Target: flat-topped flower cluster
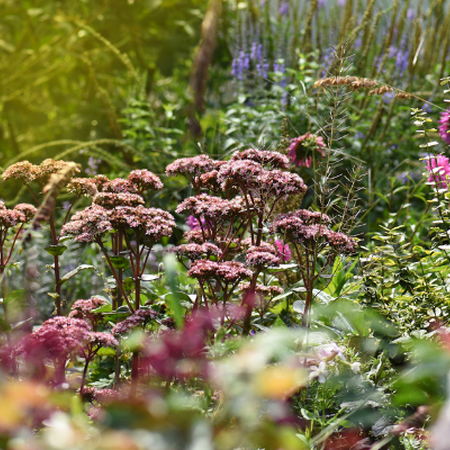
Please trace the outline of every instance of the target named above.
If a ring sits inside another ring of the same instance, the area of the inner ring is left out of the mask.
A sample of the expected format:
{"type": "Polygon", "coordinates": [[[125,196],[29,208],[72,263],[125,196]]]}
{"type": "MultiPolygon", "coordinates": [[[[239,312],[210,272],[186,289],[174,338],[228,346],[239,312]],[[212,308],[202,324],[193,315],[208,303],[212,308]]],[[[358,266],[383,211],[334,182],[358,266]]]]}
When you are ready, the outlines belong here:
{"type": "MultiPolygon", "coordinates": [[[[254,296],[260,300],[278,294],[281,288],[272,276],[272,285],[262,282],[267,269],[276,267],[292,258],[292,252],[287,242],[291,242],[296,248],[295,256],[298,263],[303,264],[313,246],[317,252],[328,246],[328,253],[351,252],[356,249],[356,240],[331,228],[331,220],[327,215],[317,211],[299,210],[292,212],[275,214],[283,209],[283,204],[289,197],[296,196],[300,202],[307,189],[301,177],[289,171],[290,163],[289,157],[279,152],[250,149],[235,152],[228,161],[216,161],[205,155],[179,159],[167,167],[167,175],[183,175],[191,182],[195,195],[182,200],[175,213],[188,215],[186,222],[190,229],[184,236],[188,243],[179,246],[174,250],[181,261],[187,260],[188,275],[198,280],[200,289],[195,308],[201,303],[207,306],[212,302],[215,306],[222,305],[224,318],[229,300],[237,301],[246,311],[247,321],[255,304],[254,296]]],[[[323,141],[313,141],[320,147],[323,141]]]]}

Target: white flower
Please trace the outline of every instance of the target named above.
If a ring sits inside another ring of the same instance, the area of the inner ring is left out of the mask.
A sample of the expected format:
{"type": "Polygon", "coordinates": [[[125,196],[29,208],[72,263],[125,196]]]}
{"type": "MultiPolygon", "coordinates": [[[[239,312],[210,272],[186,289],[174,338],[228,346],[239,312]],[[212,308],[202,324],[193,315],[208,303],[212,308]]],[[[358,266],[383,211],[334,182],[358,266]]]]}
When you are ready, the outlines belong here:
{"type": "Polygon", "coordinates": [[[335,358],[337,355],[341,360],[345,361],[345,357],[343,353],[343,349],[333,342],[321,345],[316,348],[316,352],[318,356],[320,359],[328,361],[335,358]]]}
{"type": "Polygon", "coordinates": [[[355,373],[359,373],[361,369],[361,363],[359,362],[352,362],[350,366],[351,370],[355,373]]]}
{"type": "Polygon", "coordinates": [[[326,370],[326,363],[325,361],[321,361],[318,367],[316,366],[312,366],[310,367],[311,371],[308,378],[313,379],[318,378],[318,379],[320,383],[324,383],[328,374],[328,370],[326,370]]]}

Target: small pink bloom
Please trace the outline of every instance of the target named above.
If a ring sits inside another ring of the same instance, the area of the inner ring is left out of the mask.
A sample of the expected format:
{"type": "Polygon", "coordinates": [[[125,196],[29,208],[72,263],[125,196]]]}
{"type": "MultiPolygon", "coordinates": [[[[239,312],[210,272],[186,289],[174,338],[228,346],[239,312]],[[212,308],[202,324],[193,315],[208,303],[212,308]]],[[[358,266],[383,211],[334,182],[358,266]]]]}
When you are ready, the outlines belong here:
{"type": "Polygon", "coordinates": [[[299,137],[292,139],[288,148],[288,152],[287,156],[291,159],[292,164],[299,166],[310,167],[312,166],[313,158],[313,153],[318,153],[321,157],[325,156],[326,145],[322,137],[314,135],[309,132],[299,137]]]}
{"type": "Polygon", "coordinates": [[[441,116],[439,122],[441,125],[438,127],[439,133],[443,141],[448,145],[450,145],[450,136],[449,131],[450,131],[449,127],[450,123],[450,109],[449,109],[442,113],[441,112],[441,116]]]}
{"type": "Polygon", "coordinates": [[[277,240],[276,239],[275,244],[277,251],[278,256],[282,259],[282,262],[288,262],[292,257],[292,253],[290,249],[288,244],[284,244],[283,240],[277,240]]]}
{"type": "Polygon", "coordinates": [[[437,183],[438,187],[444,189],[448,187],[448,178],[450,175],[450,165],[449,160],[446,156],[442,155],[435,156],[430,156],[427,162],[426,167],[430,175],[427,181],[437,183]]]}

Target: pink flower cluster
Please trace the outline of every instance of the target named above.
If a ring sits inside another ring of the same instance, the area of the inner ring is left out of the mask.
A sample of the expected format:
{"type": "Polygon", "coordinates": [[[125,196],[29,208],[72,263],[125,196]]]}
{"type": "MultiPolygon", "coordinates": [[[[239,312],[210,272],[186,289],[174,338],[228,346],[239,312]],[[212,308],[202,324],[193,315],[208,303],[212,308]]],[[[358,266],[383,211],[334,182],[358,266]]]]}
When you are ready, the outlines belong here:
{"type": "Polygon", "coordinates": [[[246,259],[249,266],[259,269],[269,266],[276,266],[280,264],[281,260],[277,253],[276,249],[272,246],[267,244],[260,246],[250,246],[248,250],[247,249],[246,259]]]}
{"type": "Polygon", "coordinates": [[[224,280],[233,283],[246,278],[250,278],[252,275],[252,271],[247,268],[243,263],[232,261],[218,262],[207,260],[200,260],[193,262],[189,271],[188,272],[188,276],[195,278],[202,279],[215,278],[213,279],[224,280]]]}
{"type": "Polygon", "coordinates": [[[176,225],[172,216],[166,211],[156,208],[146,208],[144,200],[141,194],[147,189],[162,189],[162,184],[158,177],[147,170],[134,170],[130,174],[127,180],[119,178],[112,181],[101,175],[93,179],[98,192],[94,196],[92,205],[73,215],[70,221],[62,227],[61,235],[67,234],[75,236],[76,242],[93,242],[98,237],[105,233],[112,231],[119,231],[124,232],[128,229],[132,229],[138,232],[142,232],[150,239],[155,241],[160,239],[164,236],[170,236],[176,225]]]}
{"type": "Polygon", "coordinates": [[[183,329],[179,331],[167,331],[162,333],[159,337],[158,341],[151,340],[143,349],[142,364],[142,368],[146,368],[155,374],[165,379],[186,379],[204,374],[207,368],[207,361],[205,356],[206,344],[209,335],[215,332],[211,315],[204,311],[198,311],[191,316],[187,321],[183,329]]]}
{"type": "MultiPolygon", "coordinates": [[[[3,180],[14,179],[21,180],[24,184],[29,184],[33,181],[36,181],[43,186],[47,183],[51,175],[67,167],[67,165],[72,163],[60,160],[55,162],[53,159],[46,159],[39,165],[33,164],[28,161],[22,161],[12,165],[6,169],[2,176],[3,180]]],[[[80,168],[75,168],[75,172],[80,172],[80,168]]]]}
{"type": "Polygon", "coordinates": [[[218,246],[209,242],[201,244],[192,243],[184,244],[180,245],[175,248],[175,251],[178,256],[185,256],[192,261],[197,260],[203,257],[212,255],[217,256],[221,256],[222,252],[218,246]]]}
{"type": "Polygon", "coordinates": [[[200,155],[198,156],[178,159],[166,167],[166,174],[169,176],[174,176],[178,174],[181,174],[188,177],[197,177],[216,168],[216,162],[206,155],[200,155]]]}
{"type": "Polygon", "coordinates": [[[285,263],[289,261],[292,257],[292,253],[290,249],[288,244],[284,244],[284,240],[277,239],[275,242],[275,246],[277,250],[277,254],[281,261],[285,263]]]}
{"type": "Polygon", "coordinates": [[[23,338],[19,345],[18,350],[19,354],[23,353],[28,360],[41,363],[47,359],[61,362],[66,360],[72,356],[81,354],[83,345],[89,340],[90,327],[84,320],[59,316],[47,320],[42,326],[29,335],[23,338]]]}
{"type": "Polygon", "coordinates": [[[291,160],[292,164],[299,166],[312,167],[313,157],[316,153],[322,157],[325,156],[326,145],[322,137],[307,132],[307,133],[297,138],[292,139],[288,148],[288,156],[291,160]]]}
{"type": "Polygon", "coordinates": [[[352,252],[356,250],[357,246],[356,240],[342,233],[332,231],[326,224],[330,222],[329,217],[320,213],[303,210],[296,211],[276,216],[272,224],[272,231],[279,232],[286,234],[293,242],[300,243],[307,246],[320,242],[325,242],[337,250],[343,252],[352,252]]]}
{"type": "Polygon", "coordinates": [[[123,321],[117,324],[113,327],[111,331],[113,335],[125,335],[129,333],[135,329],[140,327],[143,328],[147,324],[154,320],[157,316],[157,313],[153,309],[149,308],[142,308],[137,310],[123,321]]]}
{"type": "Polygon", "coordinates": [[[274,151],[264,151],[251,148],[243,151],[235,151],[229,161],[248,160],[254,161],[264,166],[268,166],[272,169],[289,169],[289,159],[284,155],[278,152],[274,151]]]}
{"type": "Polygon", "coordinates": [[[9,209],[5,206],[4,202],[0,200],[0,230],[4,231],[17,225],[28,222],[35,216],[37,210],[33,205],[25,203],[17,204],[13,209],[9,209]]]}
{"type": "Polygon", "coordinates": [[[73,305],[69,314],[69,318],[73,318],[82,319],[86,321],[89,321],[93,329],[96,330],[98,322],[102,320],[102,314],[92,312],[96,309],[106,305],[107,303],[105,300],[94,296],[89,299],[82,299],[75,301],[73,305]]]}
{"type": "Polygon", "coordinates": [[[176,209],[176,214],[186,213],[190,213],[197,221],[199,225],[201,220],[203,223],[211,221],[224,220],[241,214],[245,209],[245,204],[242,197],[237,197],[231,200],[223,199],[219,197],[212,196],[205,194],[201,194],[197,196],[186,198],[176,209]]]}
{"type": "Polygon", "coordinates": [[[426,167],[430,174],[428,180],[430,182],[434,183],[439,188],[446,189],[448,186],[450,178],[450,165],[448,157],[441,155],[435,156],[429,156],[427,160],[426,167]]]}
{"type": "Polygon", "coordinates": [[[441,112],[439,123],[441,124],[438,128],[439,133],[443,141],[448,145],[450,145],[450,109],[447,109],[447,110],[442,113],[441,112]]]}

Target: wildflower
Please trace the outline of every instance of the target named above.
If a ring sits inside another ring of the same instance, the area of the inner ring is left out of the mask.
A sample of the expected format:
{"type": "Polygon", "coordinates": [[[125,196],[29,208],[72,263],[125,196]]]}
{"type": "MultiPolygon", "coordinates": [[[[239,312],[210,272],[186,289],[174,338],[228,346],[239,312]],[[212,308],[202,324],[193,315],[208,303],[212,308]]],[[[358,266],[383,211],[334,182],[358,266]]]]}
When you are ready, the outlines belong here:
{"type": "Polygon", "coordinates": [[[255,246],[251,246],[247,251],[246,258],[248,265],[256,268],[261,269],[268,266],[277,266],[280,262],[280,258],[276,255],[276,251],[273,247],[269,248],[266,246],[259,247],[255,246]]]}
{"type": "Polygon", "coordinates": [[[87,165],[88,166],[85,170],[86,174],[90,176],[93,176],[97,174],[99,163],[100,165],[102,161],[101,158],[97,158],[97,159],[92,156],[90,156],[88,160],[87,165]]]}
{"type": "Polygon", "coordinates": [[[145,170],[135,170],[129,173],[128,180],[134,185],[135,185],[139,194],[142,194],[143,191],[152,190],[159,190],[163,188],[163,184],[158,176],[149,171],[144,169],[145,170]]]}
{"type": "Polygon", "coordinates": [[[289,160],[287,156],[275,151],[266,151],[250,148],[243,151],[235,151],[229,161],[248,160],[254,161],[264,166],[269,164],[270,168],[287,169],[289,168],[289,160]]]}
{"type": "Polygon", "coordinates": [[[350,366],[351,370],[355,373],[359,373],[361,370],[361,363],[359,362],[352,362],[350,366]]]}
{"type": "Polygon", "coordinates": [[[192,177],[197,176],[215,169],[216,167],[216,162],[206,155],[199,155],[194,157],[178,159],[166,167],[166,174],[169,176],[174,176],[178,174],[181,174],[187,177],[191,176],[192,177]]]}
{"type": "Polygon", "coordinates": [[[38,166],[35,175],[35,180],[43,186],[47,183],[51,175],[56,173],[64,169],[69,165],[73,165],[73,173],[80,173],[80,168],[72,162],[68,162],[61,160],[56,161],[50,158],[47,158],[38,166]]]}
{"type": "Polygon", "coordinates": [[[93,203],[109,209],[119,206],[123,206],[134,207],[140,204],[145,204],[143,199],[139,194],[125,193],[102,192],[95,195],[93,199],[93,203]]]}
{"type": "Polygon", "coordinates": [[[85,178],[74,178],[67,184],[67,191],[71,193],[76,193],[77,195],[91,197],[95,196],[97,193],[97,185],[93,179],[85,178]]]}
{"type": "Polygon", "coordinates": [[[101,298],[94,296],[86,300],[82,299],[75,301],[73,305],[69,314],[69,318],[76,318],[86,320],[90,322],[93,329],[96,330],[97,328],[97,324],[102,318],[102,314],[93,312],[96,309],[107,304],[105,300],[101,298]]]}
{"type": "Polygon", "coordinates": [[[188,276],[195,278],[204,279],[208,278],[223,279],[227,282],[235,282],[241,279],[248,278],[252,276],[251,270],[247,269],[244,264],[237,262],[216,262],[208,260],[200,260],[194,262],[188,272],[188,276]]]}
{"type": "Polygon", "coordinates": [[[64,225],[61,231],[61,235],[67,235],[67,234],[75,236],[75,241],[80,242],[93,242],[97,236],[99,236],[113,229],[112,225],[109,218],[108,210],[98,205],[92,205],[74,214],[69,222],[64,225]]]}
{"type": "Polygon", "coordinates": [[[223,220],[229,217],[239,215],[242,211],[243,213],[244,205],[242,198],[238,197],[232,200],[228,200],[213,196],[210,196],[206,194],[201,194],[194,197],[190,197],[186,199],[177,207],[176,212],[178,214],[185,212],[190,212],[198,221],[198,218],[202,218],[206,220],[223,220]]]}
{"type": "Polygon", "coordinates": [[[101,192],[109,193],[126,194],[137,194],[138,189],[136,185],[131,182],[130,180],[121,178],[117,178],[112,180],[106,180],[102,185],[101,192]]]}
{"type": "Polygon", "coordinates": [[[2,176],[3,180],[5,181],[9,179],[17,179],[22,181],[23,183],[28,184],[35,180],[37,175],[38,170],[38,166],[35,165],[26,160],[14,164],[7,168],[4,172],[2,176]]]}
{"type": "Polygon", "coordinates": [[[449,131],[450,131],[449,127],[450,121],[450,109],[448,109],[442,113],[439,121],[440,125],[438,128],[439,133],[443,141],[448,145],[450,145],[450,135],[449,131]]]}
{"type": "Polygon", "coordinates": [[[220,256],[222,253],[220,249],[215,245],[211,243],[207,243],[201,244],[189,243],[191,244],[183,244],[176,247],[175,250],[178,256],[185,256],[191,260],[196,260],[208,255],[220,256]]]}
{"type": "Polygon", "coordinates": [[[309,132],[299,137],[292,139],[288,148],[288,152],[287,156],[290,157],[291,161],[294,165],[308,167],[312,167],[313,157],[316,153],[323,157],[325,156],[326,145],[322,137],[314,135],[309,132]]]}
{"type": "Polygon", "coordinates": [[[314,365],[310,367],[311,371],[309,375],[309,379],[313,379],[317,378],[320,383],[325,383],[327,377],[329,372],[326,368],[326,363],[325,361],[321,361],[318,367],[314,365]]]}
{"type": "Polygon", "coordinates": [[[288,262],[292,257],[292,253],[290,249],[288,244],[284,244],[283,240],[277,239],[275,242],[275,246],[277,250],[277,254],[280,258],[283,263],[288,262]]]}
{"type": "Polygon", "coordinates": [[[321,345],[316,348],[316,353],[318,357],[322,360],[328,361],[334,359],[337,355],[341,359],[345,361],[345,357],[342,348],[338,346],[335,342],[325,344],[321,345]]]}
{"type": "Polygon", "coordinates": [[[449,160],[446,156],[442,155],[428,157],[426,167],[430,175],[428,179],[429,182],[434,182],[440,188],[444,188],[444,189],[448,187],[448,181],[450,174],[450,165],[449,160]]]}
{"type": "Polygon", "coordinates": [[[130,228],[139,231],[145,231],[146,236],[154,240],[158,240],[165,236],[170,236],[176,224],[171,214],[159,208],[148,208],[141,205],[136,207],[118,206],[108,213],[112,226],[117,229],[124,231],[130,228]]]}
{"type": "Polygon", "coordinates": [[[140,308],[131,315],[121,322],[117,324],[113,327],[111,331],[113,335],[124,335],[139,327],[143,328],[157,317],[157,313],[153,309],[149,308],[140,308]]]}
{"type": "Polygon", "coordinates": [[[30,204],[26,203],[20,203],[15,206],[13,210],[14,212],[18,213],[17,218],[18,222],[24,223],[29,221],[32,220],[35,215],[37,211],[36,207],[30,204]]]}
{"type": "MultiPolygon", "coordinates": [[[[256,284],[254,288],[255,293],[261,296],[273,296],[282,294],[285,291],[281,287],[273,285],[268,286],[260,284],[256,284]]],[[[249,283],[251,282],[244,282],[239,284],[239,288],[243,291],[245,291],[249,289],[251,284],[249,283]]]]}
{"type": "Polygon", "coordinates": [[[192,230],[196,230],[201,228],[200,223],[193,215],[189,215],[186,219],[186,225],[192,230]]]}

